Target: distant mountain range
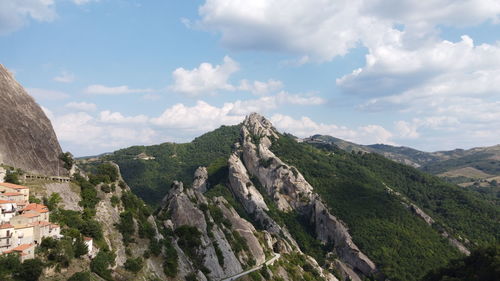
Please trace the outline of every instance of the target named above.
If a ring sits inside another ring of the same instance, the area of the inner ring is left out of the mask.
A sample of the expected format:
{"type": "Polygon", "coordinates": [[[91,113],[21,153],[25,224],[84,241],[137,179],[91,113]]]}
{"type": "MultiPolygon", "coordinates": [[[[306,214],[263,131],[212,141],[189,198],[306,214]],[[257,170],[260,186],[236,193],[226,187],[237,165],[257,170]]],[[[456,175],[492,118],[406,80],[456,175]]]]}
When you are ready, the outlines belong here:
{"type": "Polygon", "coordinates": [[[304,142],[311,143],[330,143],[348,152],[369,152],[379,154],[389,159],[408,165],[412,166],[426,172],[436,175],[454,183],[464,186],[473,186],[485,192],[490,193],[496,197],[499,191],[498,187],[500,180],[500,145],[485,147],[479,147],[466,150],[462,149],[457,149],[448,151],[426,152],[403,146],[394,146],[382,144],[366,145],[357,144],[330,136],[322,135],[315,135],[309,138],[303,139],[304,142]],[[483,188],[491,188],[488,190],[483,188]]]}

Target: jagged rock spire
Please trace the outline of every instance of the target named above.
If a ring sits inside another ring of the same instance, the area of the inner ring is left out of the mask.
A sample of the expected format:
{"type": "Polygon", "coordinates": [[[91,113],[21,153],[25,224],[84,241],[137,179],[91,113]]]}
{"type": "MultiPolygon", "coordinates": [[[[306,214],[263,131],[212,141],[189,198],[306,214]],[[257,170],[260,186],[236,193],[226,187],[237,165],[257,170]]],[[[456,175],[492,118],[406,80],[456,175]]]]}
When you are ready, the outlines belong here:
{"type": "Polygon", "coordinates": [[[244,126],[248,129],[251,134],[262,137],[264,136],[278,138],[278,136],[276,130],[273,126],[271,122],[263,116],[257,113],[252,113],[246,117],[243,123],[244,126]]]}

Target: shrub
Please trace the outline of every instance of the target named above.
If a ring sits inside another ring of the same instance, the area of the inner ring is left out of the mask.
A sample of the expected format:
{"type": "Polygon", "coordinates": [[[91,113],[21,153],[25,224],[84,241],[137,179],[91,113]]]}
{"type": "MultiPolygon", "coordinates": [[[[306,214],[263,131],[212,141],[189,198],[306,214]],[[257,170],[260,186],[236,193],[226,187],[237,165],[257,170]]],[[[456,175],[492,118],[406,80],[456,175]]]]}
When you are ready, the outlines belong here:
{"type": "Polygon", "coordinates": [[[113,195],[110,199],[111,205],[114,207],[118,206],[120,202],[120,200],[117,196],[113,195]]]}
{"type": "Polygon", "coordinates": [[[78,272],[72,275],[67,281],[91,281],[91,276],[90,272],[85,271],[83,272],[78,272]]]}
{"type": "Polygon", "coordinates": [[[125,263],[124,265],[125,269],[132,272],[137,273],[142,269],[143,265],[143,259],[140,257],[138,257],[134,259],[132,258],[128,258],[125,263]]]}
{"type": "Polygon", "coordinates": [[[115,263],[114,261],[116,256],[113,252],[108,251],[104,250],[100,250],[96,257],[92,260],[90,266],[91,270],[106,280],[110,280],[109,281],[113,280],[109,267],[115,263]]]}
{"type": "Polygon", "coordinates": [[[133,235],[135,231],[135,227],[132,213],[128,211],[127,211],[120,213],[120,221],[118,225],[117,224],[117,229],[119,230],[123,237],[123,241],[126,245],[131,242],[132,242],[132,235],[133,235]]]}
{"type": "Polygon", "coordinates": [[[104,185],[101,185],[101,191],[106,192],[104,193],[109,193],[111,192],[111,188],[110,185],[106,184],[102,184],[104,185]]]}
{"type": "Polygon", "coordinates": [[[169,238],[167,238],[163,240],[163,244],[165,251],[165,260],[163,264],[163,269],[166,276],[170,277],[174,277],[177,275],[178,271],[178,255],[169,238]]]}
{"type": "Polygon", "coordinates": [[[83,255],[88,253],[88,246],[85,244],[83,239],[82,236],[80,236],[76,238],[73,244],[74,254],[75,257],[78,258],[83,255]]]}
{"type": "Polygon", "coordinates": [[[43,263],[40,259],[36,258],[37,259],[29,259],[23,262],[17,275],[21,280],[30,281],[37,281],[39,278],[43,270],[43,263]]]}
{"type": "Polygon", "coordinates": [[[62,153],[59,155],[59,159],[64,162],[64,167],[66,170],[70,170],[72,167],[74,163],[74,160],[72,154],[69,152],[64,152],[66,153],[62,153]]]}

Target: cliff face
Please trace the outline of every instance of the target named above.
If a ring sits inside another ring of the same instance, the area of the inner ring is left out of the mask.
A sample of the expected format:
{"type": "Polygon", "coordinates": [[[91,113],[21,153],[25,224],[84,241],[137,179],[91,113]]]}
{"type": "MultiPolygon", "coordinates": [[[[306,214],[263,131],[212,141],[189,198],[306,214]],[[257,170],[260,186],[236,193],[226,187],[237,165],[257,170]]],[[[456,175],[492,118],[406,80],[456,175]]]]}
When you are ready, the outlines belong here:
{"type": "Polygon", "coordinates": [[[246,172],[257,179],[262,185],[267,195],[273,199],[279,209],[286,212],[294,211],[308,218],[314,225],[316,238],[326,244],[333,241],[332,251],[338,256],[336,268],[343,274],[353,280],[361,280],[356,271],[362,276],[371,276],[377,272],[376,266],[354,243],[345,224],[332,214],[314,191],[313,187],[308,183],[297,169],[288,165],[281,160],[269,149],[273,141],[279,137],[269,121],[258,114],[251,114],[245,120],[242,127],[242,139],[240,145],[239,152],[232,156],[229,161],[231,187],[236,195],[242,193],[239,200],[246,201],[247,211],[260,213],[266,208],[262,205],[263,201],[259,192],[257,196],[251,191],[256,190],[251,183],[243,184],[249,176],[247,175],[241,176],[246,172]],[[236,156],[241,155],[242,163],[236,156]],[[239,173],[232,173],[235,169],[239,173]]]}
{"type": "Polygon", "coordinates": [[[50,175],[63,175],[65,171],[62,164],[58,158],[62,151],[50,121],[39,106],[35,101],[14,78],[4,66],[0,64],[0,163],[22,169],[31,173],[50,175]]]}

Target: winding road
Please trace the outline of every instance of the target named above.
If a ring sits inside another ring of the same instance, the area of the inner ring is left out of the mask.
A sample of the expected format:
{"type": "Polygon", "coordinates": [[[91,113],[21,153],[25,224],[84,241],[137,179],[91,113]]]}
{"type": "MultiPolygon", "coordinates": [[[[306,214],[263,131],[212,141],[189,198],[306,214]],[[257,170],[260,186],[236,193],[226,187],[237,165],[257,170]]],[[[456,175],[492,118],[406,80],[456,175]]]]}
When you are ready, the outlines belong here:
{"type": "Polygon", "coordinates": [[[258,270],[262,268],[264,264],[267,265],[272,265],[275,261],[281,257],[282,256],[278,253],[275,253],[274,257],[273,257],[261,264],[250,269],[235,275],[222,279],[219,280],[222,281],[232,281],[244,276],[250,273],[258,270]]]}

